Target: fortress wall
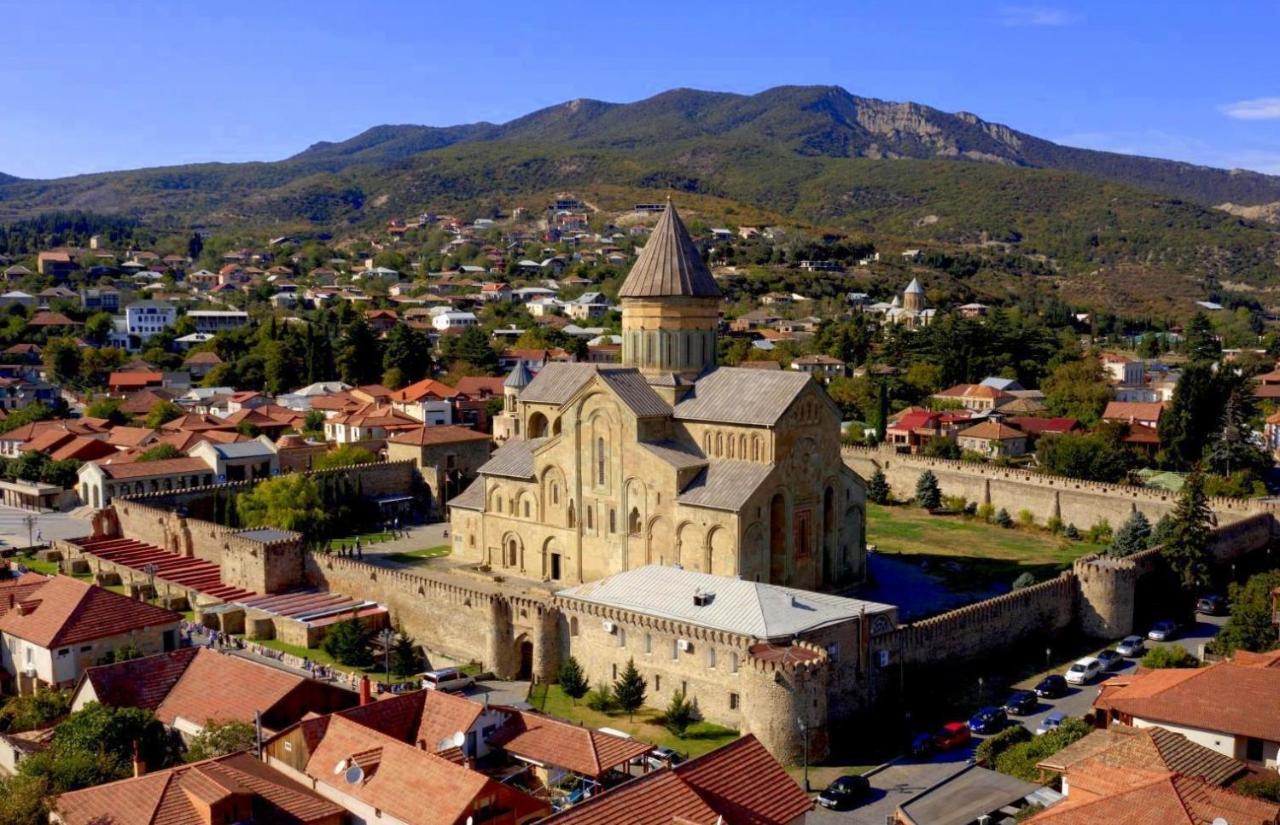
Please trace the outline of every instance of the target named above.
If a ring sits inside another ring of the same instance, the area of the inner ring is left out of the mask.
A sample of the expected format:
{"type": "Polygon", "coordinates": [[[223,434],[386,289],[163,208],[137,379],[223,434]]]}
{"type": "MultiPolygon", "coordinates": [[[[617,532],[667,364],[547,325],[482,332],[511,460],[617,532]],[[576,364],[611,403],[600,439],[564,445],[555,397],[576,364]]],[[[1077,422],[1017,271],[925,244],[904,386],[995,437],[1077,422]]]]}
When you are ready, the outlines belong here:
{"type": "Polygon", "coordinates": [[[1075,619],[1076,583],[1074,574],[1065,572],[1057,578],[900,627],[887,641],[905,664],[934,664],[942,660],[984,655],[1002,647],[1036,635],[1056,633],[1069,627],[1075,619]]]}
{"type": "MultiPolygon", "coordinates": [[[[934,472],[944,495],[961,495],[970,501],[1006,509],[1012,516],[1026,508],[1034,514],[1037,522],[1043,524],[1055,515],[1065,522],[1085,530],[1104,517],[1116,528],[1135,510],[1140,510],[1153,522],[1172,510],[1176,502],[1176,494],[1154,489],[1043,475],[1024,470],[898,453],[890,448],[845,447],[842,451],[846,463],[866,480],[878,469],[883,471],[896,499],[908,499],[913,496],[919,475],[926,469],[934,472]]],[[[1276,514],[1276,504],[1253,499],[1219,498],[1209,500],[1221,524],[1225,524],[1261,513],[1276,514]]]]}

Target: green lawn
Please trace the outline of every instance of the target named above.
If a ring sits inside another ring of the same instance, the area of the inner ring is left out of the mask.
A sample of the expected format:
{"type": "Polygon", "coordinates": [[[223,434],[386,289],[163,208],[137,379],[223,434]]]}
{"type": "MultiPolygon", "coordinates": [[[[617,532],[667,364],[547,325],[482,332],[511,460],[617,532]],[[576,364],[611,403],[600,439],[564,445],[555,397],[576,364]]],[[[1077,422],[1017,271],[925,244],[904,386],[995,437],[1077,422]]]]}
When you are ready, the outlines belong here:
{"type": "Polygon", "coordinates": [[[541,684],[534,687],[530,694],[529,702],[536,709],[553,716],[595,728],[608,727],[623,731],[637,739],[658,746],[666,746],[691,757],[714,750],[737,739],[739,735],[738,731],[708,722],[697,722],[689,728],[684,738],[676,737],[658,722],[662,711],[647,706],[636,712],[632,719],[622,712],[603,713],[592,710],[585,705],[585,699],[575,703],[556,685],[541,684]]]}
{"type": "Polygon", "coordinates": [[[1040,582],[1068,568],[1077,557],[1101,550],[1099,545],[1071,541],[1038,528],[1003,528],[975,518],[966,518],[959,515],[933,515],[921,508],[908,505],[886,506],[868,503],[867,542],[881,553],[903,556],[917,563],[928,560],[930,569],[956,585],[971,588],[997,582],[1009,582],[1023,572],[1032,572],[1040,582]]]}
{"type": "MultiPolygon", "coordinates": [[[[367,674],[372,681],[391,683],[413,681],[414,677],[403,678],[389,675],[382,667],[383,660],[381,656],[375,656],[375,662],[370,668],[364,669],[343,665],[337,662],[321,648],[307,648],[290,644],[274,639],[256,639],[252,641],[263,646],[299,657],[308,658],[313,662],[346,672],[367,674]]],[[[481,671],[480,665],[467,664],[458,667],[466,674],[477,677],[481,671]]]]}
{"type": "Polygon", "coordinates": [[[32,571],[46,575],[58,575],[61,571],[57,562],[46,561],[22,555],[13,556],[11,560],[22,565],[32,571]]]}
{"type": "Polygon", "coordinates": [[[418,550],[393,553],[382,556],[386,560],[402,564],[413,565],[421,564],[431,559],[448,556],[451,549],[449,545],[439,545],[418,550]]]}
{"type": "Polygon", "coordinates": [[[377,531],[365,533],[352,534],[331,539],[326,543],[330,549],[337,550],[342,547],[351,548],[358,537],[362,546],[379,543],[392,540],[394,537],[390,531],[377,531]]]}

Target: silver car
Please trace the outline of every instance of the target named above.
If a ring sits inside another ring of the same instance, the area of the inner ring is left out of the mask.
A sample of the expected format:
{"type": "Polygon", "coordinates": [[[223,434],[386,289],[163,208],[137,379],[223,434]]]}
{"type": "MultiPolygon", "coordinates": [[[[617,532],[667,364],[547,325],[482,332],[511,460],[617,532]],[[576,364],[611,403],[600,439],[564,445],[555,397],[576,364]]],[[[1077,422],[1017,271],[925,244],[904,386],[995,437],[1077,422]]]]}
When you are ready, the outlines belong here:
{"type": "Polygon", "coordinates": [[[1144,655],[1146,651],[1144,640],[1140,636],[1132,635],[1123,639],[1116,647],[1116,652],[1121,656],[1128,658],[1135,658],[1144,655]]]}
{"type": "Polygon", "coordinates": [[[1155,623],[1147,635],[1148,639],[1155,641],[1170,641],[1176,638],[1178,627],[1176,623],[1170,620],[1164,620],[1155,623]]]}

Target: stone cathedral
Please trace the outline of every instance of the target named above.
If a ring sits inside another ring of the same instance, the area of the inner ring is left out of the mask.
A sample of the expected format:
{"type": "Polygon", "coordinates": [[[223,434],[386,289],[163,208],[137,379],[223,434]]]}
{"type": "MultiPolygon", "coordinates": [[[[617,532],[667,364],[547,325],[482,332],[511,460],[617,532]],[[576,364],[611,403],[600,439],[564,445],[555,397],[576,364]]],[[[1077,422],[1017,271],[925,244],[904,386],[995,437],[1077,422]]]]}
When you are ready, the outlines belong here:
{"type": "Polygon", "coordinates": [[[495,425],[511,436],[478,471],[478,479],[450,502],[454,558],[485,565],[506,577],[578,584],[649,564],[678,564],[685,569],[813,590],[833,589],[862,580],[865,569],[865,484],[841,459],[839,413],[820,385],[804,373],[716,367],[721,292],[673,206],[668,204],[620,291],[623,345],[622,366],[551,362],[530,379],[527,368],[518,365],[506,387],[506,410],[495,425]]]}

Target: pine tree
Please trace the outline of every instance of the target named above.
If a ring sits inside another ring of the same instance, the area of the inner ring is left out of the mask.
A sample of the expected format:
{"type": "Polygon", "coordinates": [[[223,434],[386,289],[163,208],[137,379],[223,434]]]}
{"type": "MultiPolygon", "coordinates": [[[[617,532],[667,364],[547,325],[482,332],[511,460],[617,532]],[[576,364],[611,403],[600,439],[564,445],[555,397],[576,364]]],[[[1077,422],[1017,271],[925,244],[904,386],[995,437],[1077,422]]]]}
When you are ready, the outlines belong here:
{"type": "Polygon", "coordinates": [[[891,495],[891,491],[886,478],[882,470],[877,469],[873,474],[867,486],[867,498],[874,503],[883,505],[889,503],[891,495]]]}
{"type": "Polygon", "coordinates": [[[398,324],[386,335],[383,359],[383,368],[387,371],[398,369],[405,385],[418,381],[429,373],[431,364],[430,357],[430,345],[425,336],[405,324],[398,324]]]}
{"type": "Polygon", "coordinates": [[[381,360],[378,342],[362,316],[357,316],[355,320],[347,326],[342,335],[341,346],[337,356],[337,365],[341,379],[348,384],[359,385],[374,383],[381,378],[381,360]]]}
{"type": "Polygon", "coordinates": [[[588,692],[589,684],[578,662],[575,657],[569,656],[562,665],[559,671],[558,680],[561,690],[573,700],[574,704],[588,692]]]}
{"type": "Polygon", "coordinates": [[[664,726],[674,735],[680,738],[684,737],[690,725],[697,720],[697,708],[692,702],[688,701],[684,690],[677,690],[673,695],[666,709],[663,719],[664,726]]]}
{"type": "Polygon", "coordinates": [[[621,676],[614,684],[613,693],[618,706],[631,717],[643,705],[646,695],[647,683],[641,676],[632,658],[628,662],[621,676]]]}
{"type": "Polygon", "coordinates": [[[1145,549],[1149,546],[1152,530],[1150,522],[1142,512],[1135,510],[1114,535],[1112,542],[1107,551],[1110,556],[1127,556],[1145,549]]]}
{"type": "Polygon", "coordinates": [[[1163,555],[1180,579],[1183,586],[1189,590],[1208,583],[1209,573],[1209,549],[1210,533],[1215,521],[1204,490],[1204,477],[1200,466],[1196,465],[1187,476],[1171,517],[1172,525],[1163,555]]]}
{"type": "Polygon", "coordinates": [[[355,616],[331,626],[322,643],[322,649],[341,664],[353,667],[366,667],[372,664],[373,659],[369,644],[371,635],[367,628],[355,616]]]}
{"type": "Polygon", "coordinates": [[[422,661],[415,640],[398,627],[390,650],[390,661],[391,675],[401,679],[417,673],[421,669],[422,661]]]}
{"type": "Polygon", "coordinates": [[[925,470],[918,478],[916,489],[916,502],[920,507],[930,510],[938,509],[941,505],[941,493],[936,476],[929,470],[925,470]]]}

